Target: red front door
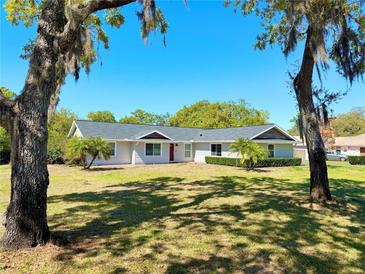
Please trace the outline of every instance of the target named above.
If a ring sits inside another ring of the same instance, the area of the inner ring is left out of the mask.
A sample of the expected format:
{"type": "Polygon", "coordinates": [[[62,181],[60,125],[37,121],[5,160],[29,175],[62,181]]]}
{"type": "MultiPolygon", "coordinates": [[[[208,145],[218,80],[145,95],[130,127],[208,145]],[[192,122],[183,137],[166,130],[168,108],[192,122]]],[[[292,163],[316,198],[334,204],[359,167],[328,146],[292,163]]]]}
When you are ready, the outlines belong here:
{"type": "Polygon", "coordinates": [[[173,162],[174,160],[174,144],[170,144],[170,162],[173,162]]]}

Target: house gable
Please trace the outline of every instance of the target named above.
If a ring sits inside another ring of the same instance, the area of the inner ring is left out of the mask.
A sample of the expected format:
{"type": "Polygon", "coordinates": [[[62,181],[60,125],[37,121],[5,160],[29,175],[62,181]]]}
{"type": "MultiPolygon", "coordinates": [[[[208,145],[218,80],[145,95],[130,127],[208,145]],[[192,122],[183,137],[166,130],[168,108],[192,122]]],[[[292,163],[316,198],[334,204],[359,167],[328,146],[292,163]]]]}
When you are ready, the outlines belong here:
{"type": "Polygon", "coordinates": [[[75,122],[75,120],[72,124],[72,125],[68,133],[67,137],[83,137],[83,135],[78,127],[75,122]]]}
{"type": "Polygon", "coordinates": [[[136,139],[154,139],[167,140],[171,140],[173,139],[169,137],[158,131],[155,131],[148,133],[141,136],[136,139]]]}
{"type": "Polygon", "coordinates": [[[283,132],[277,128],[275,127],[272,128],[260,134],[252,139],[253,140],[264,140],[268,139],[275,140],[288,140],[293,141],[293,138],[283,132]]]}

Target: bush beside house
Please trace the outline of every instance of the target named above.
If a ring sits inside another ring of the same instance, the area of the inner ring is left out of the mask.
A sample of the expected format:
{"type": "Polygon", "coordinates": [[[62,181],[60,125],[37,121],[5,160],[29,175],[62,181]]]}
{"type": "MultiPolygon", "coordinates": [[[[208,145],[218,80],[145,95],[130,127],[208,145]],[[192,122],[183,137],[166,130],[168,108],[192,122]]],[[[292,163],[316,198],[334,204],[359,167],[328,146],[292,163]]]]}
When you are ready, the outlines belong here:
{"type": "Polygon", "coordinates": [[[365,165],[365,156],[349,156],[349,163],[352,165],[365,165]]]}
{"type": "Polygon", "coordinates": [[[48,164],[64,164],[65,162],[64,156],[64,152],[62,148],[58,147],[51,147],[49,148],[48,149],[47,156],[47,160],[48,164]]]}
{"type": "MultiPolygon", "coordinates": [[[[301,159],[299,158],[263,158],[265,159],[258,160],[254,166],[255,167],[274,167],[295,166],[300,166],[301,164],[301,159]]],[[[239,158],[218,157],[210,156],[206,156],[205,159],[207,164],[215,164],[220,165],[235,166],[246,167],[246,162],[242,163],[241,163],[239,158]]]]}
{"type": "Polygon", "coordinates": [[[8,164],[10,161],[10,137],[5,128],[0,127],[0,164],[8,164]]]}

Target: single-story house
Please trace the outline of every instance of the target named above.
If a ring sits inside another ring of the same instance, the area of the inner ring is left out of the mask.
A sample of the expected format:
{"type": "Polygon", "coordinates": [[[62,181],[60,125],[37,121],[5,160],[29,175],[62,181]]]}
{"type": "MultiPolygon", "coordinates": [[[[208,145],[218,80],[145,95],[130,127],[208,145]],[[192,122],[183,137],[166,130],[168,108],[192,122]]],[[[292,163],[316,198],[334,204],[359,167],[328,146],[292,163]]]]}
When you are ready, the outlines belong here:
{"type": "MultiPolygon", "coordinates": [[[[336,153],[343,154],[350,156],[365,156],[365,134],[360,135],[345,137],[334,137],[334,143],[327,147],[327,151],[335,151],[336,153]]],[[[302,160],[308,160],[308,153],[307,149],[306,142],[302,140],[299,136],[292,136],[298,141],[294,145],[294,157],[302,158],[302,160]]]]}
{"type": "Polygon", "coordinates": [[[74,121],[69,132],[69,137],[75,136],[84,137],[98,136],[110,142],[112,153],[110,160],[96,159],[94,165],[140,164],[155,164],[175,162],[205,162],[205,156],[237,157],[237,155],[230,152],[229,147],[232,143],[240,137],[246,138],[258,143],[268,150],[268,156],[278,158],[289,157],[293,157],[293,146],[295,139],[289,134],[275,124],[271,124],[256,126],[218,129],[187,128],[150,125],[98,122],[79,120],[74,121]]]}
{"type": "Polygon", "coordinates": [[[354,156],[365,156],[365,134],[361,134],[363,135],[344,137],[337,137],[335,138],[335,142],[333,145],[333,150],[334,150],[338,153],[347,154],[345,155],[354,156]]]}

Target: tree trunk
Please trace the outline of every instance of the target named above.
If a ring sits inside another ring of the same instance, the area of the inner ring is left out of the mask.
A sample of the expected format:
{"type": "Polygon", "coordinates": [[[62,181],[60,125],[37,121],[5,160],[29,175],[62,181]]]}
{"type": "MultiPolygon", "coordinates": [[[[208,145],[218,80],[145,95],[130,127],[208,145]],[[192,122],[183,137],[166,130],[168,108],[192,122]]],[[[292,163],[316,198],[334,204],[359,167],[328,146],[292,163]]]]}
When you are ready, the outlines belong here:
{"type": "Polygon", "coordinates": [[[294,80],[294,87],[300,112],[300,118],[302,123],[309,156],[310,170],[310,198],[313,200],[322,201],[331,200],[331,196],[329,188],[329,184],[327,171],[325,147],[320,133],[319,124],[317,117],[313,100],[312,85],[312,79],[315,62],[311,42],[311,30],[309,26],[307,33],[307,37],[300,71],[294,80]]]}
{"type": "MultiPolygon", "coordinates": [[[[49,181],[47,167],[47,115],[32,110],[37,108],[30,106],[35,103],[34,102],[25,102],[24,110],[13,120],[11,132],[11,165],[12,169],[11,182],[11,192],[10,203],[7,209],[6,216],[6,231],[2,241],[4,247],[16,249],[26,247],[32,247],[41,244],[45,244],[49,238],[49,232],[46,213],[47,205],[47,189],[49,181]]],[[[45,110],[47,114],[47,106],[45,110]]]]}
{"type": "Polygon", "coordinates": [[[54,42],[56,33],[62,30],[62,24],[64,24],[63,7],[63,1],[52,0],[45,3],[38,25],[38,34],[35,44],[25,85],[20,96],[15,100],[14,115],[9,122],[9,128],[11,139],[11,191],[10,202],[6,212],[5,233],[2,239],[2,245],[7,248],[16,249],[46,244],[50,235],[47,223],[47,189],[49,182],[47,166],[47,141],[48,137],[47,126],[48,111],[51,96],[56,90],[57,85],[56,64],[58,60],[59,52],[54,42]]]}
{"type": "Polygon", "coordinates": [[[95,160],[97,156],[98,155],[94,155],[92,158],[92,159],[89,164],[86,168],[84,167],[86,169],[90,169],[90,168],[95,160]]]}

